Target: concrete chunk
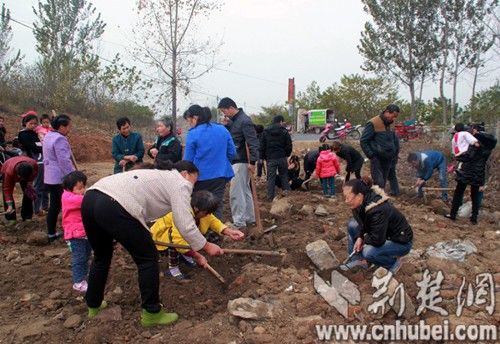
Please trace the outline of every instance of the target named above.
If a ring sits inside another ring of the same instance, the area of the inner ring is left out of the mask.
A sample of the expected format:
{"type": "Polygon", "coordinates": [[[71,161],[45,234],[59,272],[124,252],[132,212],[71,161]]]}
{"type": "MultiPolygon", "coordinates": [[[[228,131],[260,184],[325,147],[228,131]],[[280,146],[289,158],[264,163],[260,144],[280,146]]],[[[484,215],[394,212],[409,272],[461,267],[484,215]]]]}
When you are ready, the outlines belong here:
{"type": "Polygon", "coordinates": [[[347,319],[349,316],[349,309],[348,311],[349,306],[348,302],[338,293],[336,289],[331,287],[327,285],[323,279],[315,272],[314,275],[314,287],[317,292],[323,297],[328,304],[332,306],[343,316],[347,319]]]}
{"type": "MultiPolygon", "coordinates": [[[[406,319],[412,318],[416,315],[416,311],[415,306],[410,298],[406,292],[404,292],[404,310],[401,316],[406,319]]],[[[393,296],[397,287],[398,287],[399,283],[393,276],[389,282],[387,287],[387,291],[385,295],[393,296]]],[[[390,272],[381,266],[374,272],[373,276],[379,278],[379,279],[384,277],[390,272]]],[[[392,305],[392,309],[398,314],[400,309],[400,298],[397,294],[393,307],[392,305]]],[[[388,304],[385,308],[385,313],[377,316],[381,317],[387,313],[390,308],[388,304]]]]}
{"type": "Polygon", "coordinates": [[[317,241],[310,243],[306,246],[306,252],[308,256],[317,267],[321,270],[325,270],[334,268],[339,262],[333,252],[328,245],[325,240],[317,240],[317,241]]]}
{"type": "Polygon", "coordinates": [[[233,315],[241,318],[250,319],[256,319],[261,320],[265,318],[271,318],[275,315],[273,311],[274,307],[270,304],[257,300],[249,298],[237,298],[239,299],[230,300],[228,303],[228,309],[229,313],[233,315]]]}
{"type": "Polygon", "coordinates": [[[333,269],[331,276],[331,283],[332,287],[336,289],[340,294],[343,297],[351,304],[356,305],[361,301],[359,289],[358,291],[357,285],[352,282],[346,277],[341,274],[337,271],[333,269]]]}

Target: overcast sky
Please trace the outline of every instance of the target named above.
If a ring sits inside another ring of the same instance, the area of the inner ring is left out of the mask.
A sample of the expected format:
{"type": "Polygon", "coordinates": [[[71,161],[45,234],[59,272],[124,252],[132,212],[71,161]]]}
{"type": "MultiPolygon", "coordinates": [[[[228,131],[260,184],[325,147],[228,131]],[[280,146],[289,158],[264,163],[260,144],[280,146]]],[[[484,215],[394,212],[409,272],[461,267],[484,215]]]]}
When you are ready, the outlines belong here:
{"type": "MultiPolygon", "coordinates": [[[[180,102],[181,112],[189,103],[216,106],[215,96],[229,96],[249,112],[254,113],[260,110],[260,106],[283,104],[287,99],[287,78],[295,77],[297,90],[304,90],[311,81],[317,81],[322,89],[338,81],[343,74],[363,73],[360,67],[363,61],[357,48],[364,23],[368,20],[360,1],[351,0],[227,0],[220,12],[214,13],[199,31],[211,36],[223,37],[224,43],[219,58],[221,68],[229,71],[216,70],[194,82],[193,93],[180,102]]],[[[112,58],[118,51],[129,64],[135,64],[125,46],[130,46],[131,29],[136,22],[135,9],[135,0],[93,0],[94,4],[107,25],[100,47],[100,56],[112,58]]],[[[34,38],[30,30],[13,22],[13,46],[22,50],[28,61],[35,61],[37,57],[34,38]]],[[[4,0],[10,9],[13,18],[31,25],[35,18],[32,8],[38,2],[34,0],[4,0]]],[[[463,106],[467,103],[471,93],[472,78],[465,74],[458,87],[458,101],[463,106]]],[[[500,75],[498,70],[478,82],[479,90],[493,85],[500,75]]],[[[428,83],[423,95],[427,99],[439,96],[438,86],[428,83]]],[[[400,96],[408,100],[409,94],[404,86],[400,86],[400,96]]],[[[499,67],[498,58],[492,65],[499,67]]],[[[451,87],[446,93],[451,99],[451,87]]]]}

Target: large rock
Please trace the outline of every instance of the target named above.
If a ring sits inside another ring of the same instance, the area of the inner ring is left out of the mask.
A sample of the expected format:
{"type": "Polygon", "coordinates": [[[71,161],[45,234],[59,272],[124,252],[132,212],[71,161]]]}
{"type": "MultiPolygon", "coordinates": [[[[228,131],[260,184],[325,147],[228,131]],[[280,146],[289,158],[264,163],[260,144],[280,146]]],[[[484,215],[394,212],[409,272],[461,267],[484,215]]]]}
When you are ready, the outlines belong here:
{"type": "Polygon", "coordinates": [[[44,245],[48,244],[48,238],[47,233],[46,233],[39,231],[34,231],[29,234],[26,240],[27,245],[28,244],[35,245],[44,245]]]}
{"type": "Polygon", "coordinates": [[[334,268],[339,263],[338,260],[328,245],[325,240],[317,240],[317,241],[310,243],[306,246],[306,252],[308,256],[313,262],[320,270],[325,270],[334,268]]]}
{"type": "Polygon", "coordinates": [[[67,328],[75,328],[79,326],[81,324],[82,320],[81,316],[77,314],[74,314],[69,317],[66,320],[63,324],[64,327],[67,328]]]}
{"type": "Polygon", "coordinates": [[[44,256],[51,258],[53,258],[62,256],[69,253],[67,248],[55,248],[53,249],[49,249],[44,251],[44,256]]]}
{"type": "Polygon", "coordinates": [[[25,322],[21,322],[15,331],[15,333],[20,342],[24,342],[26,338],[37,336],[47,332],[46,325],[48,321],[44,319],[40,320],[33,320],[25,322]]]}
{"type": "Polygon", "coordinates": [[[6,258],[5,258],[7,262],[9,262],[15,259],[20,258],[20,254],[19,250],[12,250],[7,254],[6,258]]]}
{"type": "MultiPolygon", "coordinates": [[[[404,290],[404,308],[401,313],[401,317],[408,319],[412,318],[416,315],[416,311],[415,306],[410,298],[404,290]]],[[[377,313],[375,317],[381,318],[392,308],[396,314],[399,314],[402,305],[400,303],[400,296],[399,294],[395,297],[393,306],[390,306],[388,302],[386,304],[383,312],[377,313]]],[[[394,294],[399,284],[399,282],[393,277],[391,272],[391,278],[387,286],[387,290],[383,296],[388,295],[390,299],[394,294]]],[[[373,278],[377,278],[380,279],[386,277],[389,271],[382,267],[380,267],[373,273],[373,278]]]]}
{"type": "Polygon", "coordinates": [[[306,204],[305,203],[299,211],[300,214],[308,216],[314,214],[314,208],[310,205],[306,204]]]}
{"type": "Polygon", "coordinates": [[[123,319],[122,316],[122,311],[121,307],[117,305],[112,307],[106,308],[99,312],[97,316],[95,318],[106,322],[113,321],[120,321],[123,319]]]}
{"type": "Polygon", "coordinates": [[[337,271],[333,269],[331,276],[331,286],[340,292],[340,295],[346,299],[349,303],[355,305],[359,304],[361,298],[360,293],[357,287],[357,285],[352,282],[343,275],[337,271]]]}
{"type": "Polygon", "coordinates": [[[449,213],[449,209],[445,202],[439,199],[433,199],[430,204],[431,208],[432,208],[434,213],[441,215],[443,215],[443,216],[449,213]]]}
{"type": "Polygon", "coordinates": [[[325,216],[329,215],[329,213],[325,206],[321,204],[319,204],[316,209],[315,212],[316,215],[321,216],[325,216]]]}
{"type": "Polygon", "coordinates": [[[282,217],[286,216],[289,212],[291,208],[291,202],[290,204],[288,197],[283,197],[285,198],[279,198],[281,199],[276,198],[273,200],[270,211],[270,214],[276,217],[282,217]]]}
{"type": "Polygon", "coordinates": [[[356,313],[360,310],[359,306],[353,306],[340,294],[340,290],[338,290],[333,286],[329,286],[315,271],[314,276],[314,288],[318,293],[329,305],[333,307],[343,316],[347,319],[352,319],[355,313],[356,313]]]}
{"type": "Polygon", "coordinates": [[[433,257],[437,257],[443,259],[453,260],[463,262],[467,255],[477,252],[476,246],[469,240],[452,239],[454,240],[437,242],[437,243],[429,247],[425,251],[426,255],[433,257]]]}
{"type": "Polygon", "coordinates": [[[273,305],[257,300],[250,298],[237,298],[239,299],[230,300],[227,307],[230,314],[241,318],[250,319],[254,319],[259,320],[267,318],[272,318],[274,315],[274,309],[273,305]]]}

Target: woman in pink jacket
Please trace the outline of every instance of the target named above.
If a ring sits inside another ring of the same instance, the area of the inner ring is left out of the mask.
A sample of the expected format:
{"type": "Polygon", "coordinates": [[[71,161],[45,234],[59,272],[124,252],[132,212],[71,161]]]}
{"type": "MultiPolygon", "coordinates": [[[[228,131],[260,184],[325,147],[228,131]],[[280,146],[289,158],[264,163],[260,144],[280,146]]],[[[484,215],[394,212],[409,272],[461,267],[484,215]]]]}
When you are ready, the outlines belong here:
{"type": "Polygon", "coordinates": [[[327,144],[323,144],[319,149],[320,154],[316,163],[316,174],[320,179],[323,192],[326,198],[335,198],[335,177],[340,170],[339,162],[335,154],[331,151],[331,147],[327,144]]]}
{"type": "Polygon", "coordinates": [[[64,239],[69,242],[71,252],[72,264],[72,269],[73,289],[78,291],[87,292],[87,278],[89,267],[89,261],[91,253],[91,247],[87,239],[81,215],[81,209],[87,178],[81,171],[74,171],[63,177],[63,185],[64,191],[62,195],[62,225],[64,232],[64,239]]]}

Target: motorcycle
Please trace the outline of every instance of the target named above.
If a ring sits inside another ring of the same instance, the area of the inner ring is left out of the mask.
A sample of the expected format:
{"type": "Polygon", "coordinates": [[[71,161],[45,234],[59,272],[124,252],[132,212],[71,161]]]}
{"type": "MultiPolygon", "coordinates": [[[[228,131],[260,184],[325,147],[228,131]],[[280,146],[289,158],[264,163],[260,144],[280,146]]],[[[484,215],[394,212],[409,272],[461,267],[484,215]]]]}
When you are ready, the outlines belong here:
{"type": "Polygon", "coordinates": [[[335,129],[333,123],[327,123],[320,136],[319,141],[323,143],[327,140],[344,140],[348,139],[359,140],[361,134],[359,130],[361,125],[352,126],[351,123],[346,121],[345,124],[335,129]]]}

